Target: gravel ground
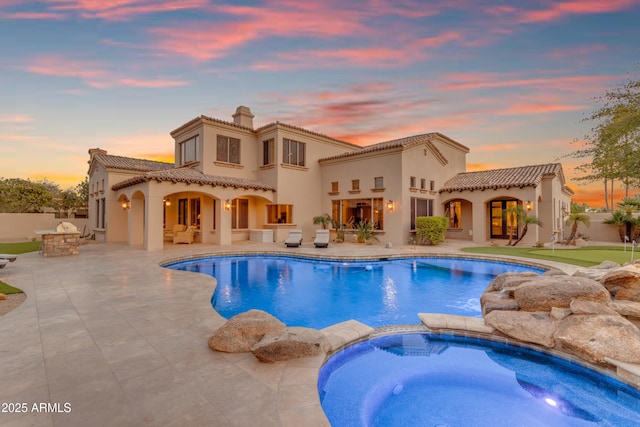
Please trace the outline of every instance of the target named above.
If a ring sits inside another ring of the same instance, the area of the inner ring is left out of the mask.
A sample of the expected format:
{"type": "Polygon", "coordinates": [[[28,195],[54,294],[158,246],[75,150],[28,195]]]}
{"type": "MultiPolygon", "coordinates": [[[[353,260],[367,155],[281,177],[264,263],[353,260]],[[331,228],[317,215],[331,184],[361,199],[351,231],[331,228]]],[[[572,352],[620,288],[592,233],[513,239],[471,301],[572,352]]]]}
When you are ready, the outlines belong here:
{"type": "Polygon", "coordinates": [[[0,317],[11,311],[16,308],[24,302],[26,298],[26,294],[22,293],[12,294],[6,295],[7,300],[0,300],[0,317]]]}

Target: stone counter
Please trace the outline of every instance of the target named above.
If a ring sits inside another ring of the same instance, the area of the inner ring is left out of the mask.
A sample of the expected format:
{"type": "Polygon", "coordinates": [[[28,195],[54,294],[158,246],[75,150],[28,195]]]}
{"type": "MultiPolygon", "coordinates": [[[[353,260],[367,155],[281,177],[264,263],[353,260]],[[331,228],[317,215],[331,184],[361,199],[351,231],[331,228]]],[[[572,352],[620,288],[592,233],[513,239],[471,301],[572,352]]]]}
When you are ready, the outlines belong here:
{"type": "Polygon", "coordinates": [[[41,253],[42,253],[44,257],[50,257],[74,255],[79,255],[80,237],[80,232],[67,232],[45,231],[38,231],[35,233],[42,235],[41,253]]]}

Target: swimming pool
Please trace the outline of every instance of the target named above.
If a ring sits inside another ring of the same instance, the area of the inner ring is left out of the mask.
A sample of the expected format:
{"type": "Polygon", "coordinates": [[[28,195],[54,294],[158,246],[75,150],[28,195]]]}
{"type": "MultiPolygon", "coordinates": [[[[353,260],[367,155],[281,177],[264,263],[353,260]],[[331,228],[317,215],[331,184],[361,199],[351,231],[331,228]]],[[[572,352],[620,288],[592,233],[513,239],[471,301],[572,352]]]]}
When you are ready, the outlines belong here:
{"type": "Polygon", "coordinates": [[[612,378],[569,361],[525,348],[485,340],[449,335],[407,334],[385,336],[354,344],[331,357],[320,370],[318,385],[322,407],[333,427],[382,426],[387,427],[412,425],[431,426],[597,426],[636,427],[640,418],[640,391],[612,378]]]}
{"type": "Polygon", "coordinates": [[[428,312],[481,317],[479,298],[490,281],[497,275],[504,272],[543,271],[529,266],[493,261],[459,258],[426,257],[348,261],[259,254],[244,256],[218,256],[181,261],[164,265],[172,269],[204,273],[215,277],[218,283],[211,303],[218,313],[227,318],[251,309],[261,309],[273,315],[289,326],[304,326],[319,329],[351,319],[373,326],[419,323],[417,312],[428,312]]]}

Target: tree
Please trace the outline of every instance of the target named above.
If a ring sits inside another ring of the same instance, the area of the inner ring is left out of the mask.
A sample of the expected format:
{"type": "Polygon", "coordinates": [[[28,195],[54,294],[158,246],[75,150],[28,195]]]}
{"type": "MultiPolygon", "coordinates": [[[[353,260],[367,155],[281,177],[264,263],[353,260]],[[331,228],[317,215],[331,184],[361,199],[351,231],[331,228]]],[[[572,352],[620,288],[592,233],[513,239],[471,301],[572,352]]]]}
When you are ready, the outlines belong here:
{"type": "Polygon", "coordinates": [[[76,185],[75,190],[76,195],[77,193],[77,203],[78,203],[76,207],[87,207],[89,198],[89,180],[86,176],[83,181],[76,185]]]}
{"type": "Polygon", "coordinates": [[[511,210],[511,214],[515,216],[515,221],[518,227],[522,226],[522,231],[519,237],[516,241],[511,244],[511,233],[510,236],[509,245],[515,246],[524,238],[527,233],[529,225],[543,226],[543,224],[541,220],[536,217],[528,215],[525,209],[522,208],[522,206],[514,206],[507,209],[508,211],[511,210]]]}
{"type": "Polygon", "coordinates": [[[572,210],[566,221],[566,225],[571,227],[571,233],[569,237],[566,242],[567,245],[575,241],[576,236],[578,227],[580,223],[581,223],[588,227],[590,226],[590,217],[586,213],[576,210],[572,210]]]}
{"type": "Polygon", "coordinates": [[[12,178],[8,179],[0,178],[0,212],[7,213],[28,213],[41,212],[44,207],[53,206],[54,198],[51,192],[51,188],[41,182],[34,182],[17,178],[12,178]]]}
{"type": "Polygon", "coordinates": [[[612,213],[611,216],[603,221],[604,224],[614,225],[618,227],[619,237],[622,242],[626,241],[625,240],[625,235],[628,239],[633,240],[634,238],[635,230],[634,230],[638,221],[631,215],[631,210],[625,209],[620,209],[612,213]]]}
{"type": "Polygon", "coordinates": [[[614,197],[613,190],[615,181],[621,181],[625,186],[627,198],[629,187],[638,187],[640,183],[640,130],[640,80],[636,81],[631,80],[619,87],[607,92],[597,99],[603,104],[585,120],[595,123],[589,135],[585,136],[586,142],[585,148],[578,150],[569,156],[580,158],[585,158],[590,160],[576,168],[586,174],[577,180],[591,182],[602,180],[605,186],[605,204],[608,210],[614,206],[614,197]]]}
{"type": "Polygon", "coordinates": [[[313,217],[313,223],[317,225],[317,224],[321,224],[323,229],[326,229],[328,225],[333,224],[333,220],[331,216],[329,214],[325,213],[324,214],[317,216],[313,217]]]}

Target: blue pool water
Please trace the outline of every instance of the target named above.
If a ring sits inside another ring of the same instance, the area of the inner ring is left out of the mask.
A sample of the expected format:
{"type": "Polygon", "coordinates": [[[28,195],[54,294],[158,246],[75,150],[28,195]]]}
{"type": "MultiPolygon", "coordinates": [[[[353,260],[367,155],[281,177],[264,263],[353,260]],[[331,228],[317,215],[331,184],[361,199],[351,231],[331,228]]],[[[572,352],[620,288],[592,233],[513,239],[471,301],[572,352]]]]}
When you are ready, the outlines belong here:
{"type": "Polygon", "coordinates": [[[260,309],[270,313],[289,326],[304,326],[320,329],[350,319],[354,319],[374,327],[386,325],[420,323],[416,313],[425,312],[452,314],[481,317],[479,298],[490,281],[497,275],[504,272],[543,271],[531,267],[514,264],[457,258],[408,258],[379,261],[335,261],[271,255],[212,257],[176,262],[165,266],[174,269],[204,273],[216,277],[218,284],[211,303],[217,312],[227,318],[251,309],[260,309]]]}
{"type": "Polygon", "coordinates": [[[331,357],[320,370],[318,385],[322,406],[333,427],[382,426],[386,427],[401,426],[605,426],[627,427],[640,425],[640,391],[614,379],[565,360],[527,349],[489,341],[447,335],[407,334],[381,337],[353,345],[331,357]]]}

